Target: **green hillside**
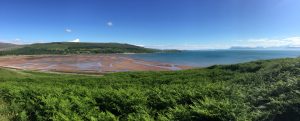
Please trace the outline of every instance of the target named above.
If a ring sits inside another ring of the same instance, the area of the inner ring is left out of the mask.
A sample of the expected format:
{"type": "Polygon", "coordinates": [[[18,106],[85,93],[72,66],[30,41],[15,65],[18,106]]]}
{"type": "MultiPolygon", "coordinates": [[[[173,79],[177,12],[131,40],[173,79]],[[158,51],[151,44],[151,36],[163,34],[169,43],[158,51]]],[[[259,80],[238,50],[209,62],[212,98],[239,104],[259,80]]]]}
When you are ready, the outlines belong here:
{"type": "Polygon", "coordinates": [[[15,50],[4,51],[0,51],[0,55],[30,55],[49,54],[89,54],[110,53],[144,53],[161,52],[162,50],[151,49],[137,46],[128,44],[112,43],[82,43],[62,42],[56,42],[52,43],[44,43],[28,45],[21,48],[13,49],[15,50]]]}
{"type": "Polygon", "coordinates": [[[190,121],[263,121],[300,121],[300,58],[296,59],[283,59],[258,61],[240,64],[214,66],[206,68],[181,71],[159,72],[127,72],[108,74],[104,76],[92,76],[46,73],[26,71],[20,71],[5,69],[0,69],[0,112],[2,119],[20,120],[24,121],[29,120],[33,121],[58,120],[88,120],[94,121],[99,120],[107,121],[120,120],[130,120],[145,121],[152,120],[165,121],[169,120],[190,121]]]}

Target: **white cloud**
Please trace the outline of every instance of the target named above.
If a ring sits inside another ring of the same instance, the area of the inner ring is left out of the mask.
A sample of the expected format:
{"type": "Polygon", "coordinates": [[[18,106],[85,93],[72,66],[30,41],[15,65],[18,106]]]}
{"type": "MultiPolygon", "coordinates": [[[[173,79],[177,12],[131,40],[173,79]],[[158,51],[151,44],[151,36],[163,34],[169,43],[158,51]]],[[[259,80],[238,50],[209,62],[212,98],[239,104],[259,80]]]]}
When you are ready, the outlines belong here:
{"type": "Polygon", "coordinates": [[[77,39],[70,41],[68,42],[80,42],[80,39],[77,38],[77,39]]]}
{"type": "Polygon", "coordinates": [[[179,45],[152,45],[144,46],[148,48],[163,49],[172,49],[187,50],[199,50],[214,49],[226,49],[230,47],[231,46],[223,45],[216,45],[200,44],[183,44],[179,45]]]}
{"type": "Polygon", "coordinates": [[[73,31],[70,29],[65,29],[65,32],[71,33],[73,31]]]}
{"type": "Polygon", "coordinates": [[[107,26],[112,27],[113,25],[113,24],[110,20],[108,23],[107,21],[107,26]]]}
{"type": "Polygon", "coordinates": [[[0,40],[1,43],[8,43],[21,45],[22,44],[28,44],[26,43],[19,38],[15,38],[17,39],[9,40],[0,40]]]}
{"type": "Polygon", "coordinates": [[[285,41],[288,41],[289,45],[289,46],[294,47],[300,47],[300,37],[289,37],[291,38],[286,38],[285,41]]]}
{"type": "Polygon", "coordinates": [[[240,41],[236,44],[232,46],[252,47],[262,47],[266,48],[271,47],[300,47],[300,37],[288,37],[290,38],[273,39],[269,39],[265,38],[261,39],[252,39],[248,40],[240,41]]]}
{"type": "Polygon", "coordinates": [[[139,44],[133,44],[133,45],[141,47],[145,47],[145,45],[139,44]]]}
{"type": "Polygon", "coordinates": [[[227,41],[227,43],[221,43],[201,44],[193,43],[179,44],[175,44],[163,45],[165,44],[157,45],[146,45],[145,47],[151,48],[162,49],[171,49],[190,50],[196,50],[215,49],[227,49],[231,47],[248,47],[253,48],[260,47],[264,48],[281,47],[300,47],[300,37],[287,37],[289,38],[270,39],[266,38],[256,39],[243,40],[233,41],[227,41]]]}

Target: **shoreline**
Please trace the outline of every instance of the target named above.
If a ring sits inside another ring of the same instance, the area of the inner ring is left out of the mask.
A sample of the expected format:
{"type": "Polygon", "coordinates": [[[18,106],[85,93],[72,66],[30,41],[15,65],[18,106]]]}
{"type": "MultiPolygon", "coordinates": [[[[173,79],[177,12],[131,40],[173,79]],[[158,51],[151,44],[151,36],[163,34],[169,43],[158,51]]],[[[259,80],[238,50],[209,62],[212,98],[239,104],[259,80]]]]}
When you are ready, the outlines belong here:
{"type": "Polygon", "coordinates": [[[34,71],[51,72],[73,73],[96,74],[101,74],[117,72],[138,71],[169,71],[184,70],[194,68],[189,66],[179,65],[167,63],[153,62],[136,59],[127,56],[123,54],[95,54],[91,55],[28,55],[6,56],[0,56],[0,67],[17,69],[24,70],[34,71]]]}

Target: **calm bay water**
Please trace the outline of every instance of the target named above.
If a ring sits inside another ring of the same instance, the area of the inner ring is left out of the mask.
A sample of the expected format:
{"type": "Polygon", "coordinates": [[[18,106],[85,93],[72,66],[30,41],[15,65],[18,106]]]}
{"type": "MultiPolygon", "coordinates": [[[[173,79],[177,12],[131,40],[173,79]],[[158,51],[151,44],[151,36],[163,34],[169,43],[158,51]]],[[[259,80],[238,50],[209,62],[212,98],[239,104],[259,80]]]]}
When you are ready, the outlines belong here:
{"type": "Polygon", "coordinates": [[[246,62],[265,59],[284,58],[291,58],[300,57],[300,50],[206,50],[200,51],[185,51],[178,53],[160,53],[142,54],[138,54],[128,55],[131,57],[136,59],[140,59],[148,61],[160,62],[176,64],[182,65],[186,65],[198,67],[204,67],[219,64],[232,64],[246,62]]]}

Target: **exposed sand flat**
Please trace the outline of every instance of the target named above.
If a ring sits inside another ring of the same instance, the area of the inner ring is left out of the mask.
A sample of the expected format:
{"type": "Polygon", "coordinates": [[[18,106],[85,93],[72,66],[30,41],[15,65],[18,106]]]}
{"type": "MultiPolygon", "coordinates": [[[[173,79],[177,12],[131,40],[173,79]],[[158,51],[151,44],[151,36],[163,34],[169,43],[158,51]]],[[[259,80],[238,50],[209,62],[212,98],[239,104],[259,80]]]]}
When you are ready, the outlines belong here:
{"type": "Polygon", "coordinates": [[[162,63],[152,62],[147,62],[142,60],[138,60],[127,57],[120,55],[71,55],[63,56],[55,55],[51,56],[47,55],[41,56],[10,56],[0,57],[0,67],[6,67],[18,69],[30,70],[47,71],[79,73],[102,73],[111,72],[134,71],[158,71],[177,70],[188,69],[192,67],[162,63]]]}

